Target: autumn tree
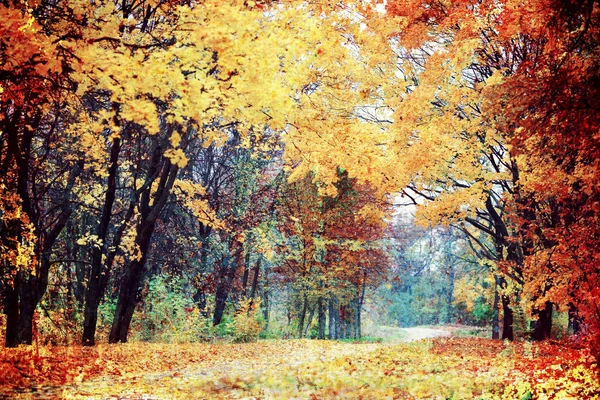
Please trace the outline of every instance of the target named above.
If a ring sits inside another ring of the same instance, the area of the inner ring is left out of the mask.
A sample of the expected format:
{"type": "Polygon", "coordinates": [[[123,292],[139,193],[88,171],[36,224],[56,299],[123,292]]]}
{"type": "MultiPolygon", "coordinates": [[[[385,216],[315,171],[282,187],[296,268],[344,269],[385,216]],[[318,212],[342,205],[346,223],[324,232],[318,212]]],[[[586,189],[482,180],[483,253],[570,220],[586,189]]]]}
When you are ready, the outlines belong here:
{"type": "MultiPolygon", "coordinates": [[[[571,231],[576,225],[577,213],[593,196],[584,179],[575,171],[586,170],[585,176],[595,176],[591,161],[597,144],[592,138],[597,119],[590,82],[596,77],[597,32],[593,27],[598,15],[597,2],[572,3],[537,1],[523,6],[516,2],[507,2],[501,5],[491,2],[474,4],[468,1],[447,3],[387,3],[387,10],[402,22],[396,36],[405,48],[416,48],[432,42],[423,32],[429,32],[444,42],[441,47],[430,47],[436,58],[430,58],[425,68],[438,83],[419,81],[432,91],[424,98],[432,101],[435,90],[439,95],[445,91],[464,105],[466,99],[475,97],[480,105],[485,126],[501,134],[515,168],[511,168],[513,175],[514,205],[509,211],[509,220],[523,249],[521,257],[525,292],[533,302],[532,313],[539,321],[534,337],[547,338],[553,304],[578,303],[591,312],[590,327],[595,325],[595,295],[577,295],[579,284],[593,284],[596,274],[595,269],[584,262],[572,263],[568,260],[592,248],[589,254],[597,252],[593,244],[582,246],[582,239],[595,236],[589,232],[565,248],[565,238],[574,238],[571,231]],[[463,91],[455,80],[460,76],[470,75],[480,82],[471,96],[457,97],[463,91]],[[567,279],[571,284],[563,285],[565,276],[587,276],[587,279],[567,279]],[[574,199],[583,199],[577,207],[563,207],[574,199]],[[456,49],[452,54],[439,52],[445,47],[456,49]],[[584,137],[588,139],[573,142],[573,137],[584,137]],[[460,57],[465,63],[452,62],[460,57]],[[568,252],[559,251],[568,247],[568,252]]],[[[455,111],[453,115],[460,116],[461,107],[450,107],[455,111]]],[[[590,208],[588,215],[595,215],[590,208]]]]}
{"type": "MultiPolygon", "coordinates": [[[[69,76],[71,63],[74,59],[58,40],[59,33],[54,22],[56,8],[44,8],[42,4],[33,4],[29,7],[19,4],[3,4],[0,8],[3,20],[2,31],[0,86],[1,102],[0,130],[2,134],[0,141],[2,207],[1,239],[2,247],[2,287],[5,312],[7,316],[6,345],[12,347],[20,343],[31,344],[33,337],[33,319],[35,310],[47,288],[54,247],[73,211],[73,188],[81,171],[80,155],[74,148],[74,137],[65,133],[65,126],[71,123],[74,117],[64,106],[73,99],[69,94],[73,84],[69,76]]],[[[75,24],[65,23],[66,29],[74,29],[75,24]]]]}
{"type": "Polygon", "coordinates": [[[339,170],[339,178],[335,184],[336,196],[319,195],[319,181],[314,181],[314,175],[306,176],[304,180],[283,186],[284,193],[278,206],[280,228],[288,240],[282,244],[289,250],[284,250],[283,263],[275,271],[286,281],[293,285],[297,302],[297,336],[305,337],[315,315],[318,322],[318,337],[324,338],[327,314],[329,318],[329,338],[348,337],[360,337],[360,326],[361,312],[366,286],[378,281],[387,267],[387,261],[381,250],[378,242],[383,236],[383,225],[380,219],[386,212],[385,207],[377,208],[374,192],[367,186],[361,186],[356,180],[350,179],[345,171],[339,170]]]}

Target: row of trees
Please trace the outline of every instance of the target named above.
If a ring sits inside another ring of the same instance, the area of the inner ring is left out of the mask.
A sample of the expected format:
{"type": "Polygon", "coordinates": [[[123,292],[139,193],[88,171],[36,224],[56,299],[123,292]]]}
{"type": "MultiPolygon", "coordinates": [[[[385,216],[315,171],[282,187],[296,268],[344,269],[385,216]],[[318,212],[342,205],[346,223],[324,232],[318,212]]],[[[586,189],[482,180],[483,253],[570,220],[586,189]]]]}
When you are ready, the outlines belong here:
{"type": "MultiPolygon", "coordinates": [[[[358,75],[368,67],[353,55],[351,34],[344,29],[359,31],[359,25],[337,9],[302,9],[292,5],[267,13],[265,5],[246,2],[207,2],[195,5],[173,2],[28,2],[2,3],[0,90],[2,95],[0,122],[1,272],[1,295],[6,316],[6,346],[33,342],[35,312],[46,293],[55,304],[59,296],[72,318],[81,309],[82,343],[95,344],[99,306],[106,297],[116,300],[108,342],[127,342],[132,319],[150,277],[161,272],[185,277],[199,309],[212,312],[212,323],[218,326],[233,295],[256,296],[267,252],[277,253],[282,261],[276,273],[283,280],[298,282],[295,290],[301,303],[299,336],[316,301],[321,321],[326,299],[331,299],[330,311],[361,300],[364,287],[381,266],[369,246],[381,236],[381,207],[368,205],[382,196],[333,164],[320,175],[308,172],[318,161],[309,160],[306,149],[327,154],[327,146],[311,142],[336,123],[353,129],[345,134],[368,133],[376,123],[351,124],[355,106],[370,97],[348,88],[359,84],[358,75]],[[326,11],[332,16],[325,22],[313,16],[326,11]],[[288,165],[298,164],[291,175],[288,165]],[[351,232],[352,223],[361,227],[351,232]]],[[[355,169],[368,164],[365,160],[349,164],[355,169]]],[[[347,157],[357,157],[356,151],[345,150],[347,157]]]]}
{"type": "Polygon", "coordinates": [[[597,347],[600,322],[599,306],[598,231],[598,132],[600,119],[598,105],[599,4],[595,1],[540,1],[526,3],[473,1],[433,2],[387,2],[387,13],[396,17],[404,24],[396,33],[399,59],[406,82],[406,103],[395,112],[400,135],[414,144],[402,152],[409,158],[419,156],[426,161],[424,167],[404,193],[416,203],[426,203],[420,216],[426,224],[442,223],[455,226],[465,234],[478,257],[488,260],[497,284],[502,287],[501,296],[504,319],[502,338],[513,339],[513,309],[524,301],[536,321],[533,339],[549,338],[553,308],[569,309],[574,324],[584,321],[593,344],[597,347]]]}

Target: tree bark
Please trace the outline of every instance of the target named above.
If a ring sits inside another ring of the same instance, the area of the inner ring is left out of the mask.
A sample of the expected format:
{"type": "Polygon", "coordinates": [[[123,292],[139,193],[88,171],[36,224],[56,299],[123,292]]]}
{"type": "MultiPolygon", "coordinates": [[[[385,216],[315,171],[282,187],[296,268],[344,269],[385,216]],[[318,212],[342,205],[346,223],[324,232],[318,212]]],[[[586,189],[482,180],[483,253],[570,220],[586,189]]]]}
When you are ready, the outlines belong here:
{"type": "Polygon", "coordinates": [[[19,282],[18,289],[19,296],[18,315],[18,339],[19,343],[28,345],[32,344],[33,338],[33,321],[35,310],[40,298],[38,296],[35,290],[38,286],[36,277],[32,276],[26,278],[25,275],[29,273],[19,271],[16,278],[19,282]]]}
{"type": "MultiPolygon", "coordinates": [[[[45,230],[39,231],[38,235],[39,241],[36,247],[38,257],[38,261],[35,266],[33,273],[29,273],[21,271],[17,273],[19,301],[18,332],[18,339],[21,344],[32,345],[33,337],[33,321],[35,310],[41,300],[47,289],[51,262],[51,252],[58,237],[65,227],[73,211],[73,207],[70,203],[70,198],[73,188],[75,180],[83,168],[83,163],[79,162],[70,172],[61,205],[61,210],[53,225],[45,230]]],[[[40,226],[39,220],[35,225],[40,226]]]]}
{"type": "Polygon", "coordinates": [[[270,307],[269,291],[266,289],[264,289],[262,303],[263,312],[263,316],[265,321],[265,329],[267,329],[269,323],[270,307]]]}
{"type": "Polygon", "coordinates": [[[325,339],[326,316],[325,311],[324,301],[322,297],[319,297],[317,301],[318,315],[318,339],[322,339],[321,340],[325,339]]]}
{"type": "Polygon", "coordinates": [[[242,278],[242,289],[244,297],[248,296],[247,290],[247,286],[249,277],[250,269],[250,252],[247,252],[245,256],[244,269],[243,275],[242,278]]]}
{"type": "Polygon", "coordinates": [[[298,328],[298,338],[302,338],[303,336],[303,330],[305,322],[306,315],[308,307],[308,301],[307,296],[308,295],[304,294],[302,300],[302,307],[301,312],[299,317],[298,328]]]}
{"type": "MultiPolygon", "coordinates": [[[[168,160],[163,158],[160,167],[156,156],[149,169],[147,177],[155,177],[158,171],[162,171],[156,191],[151,195],[151,185],[141,194],[140,211],[141,219],[137,227],[136,243],[140,249],[141,259],[130,261],[123,274],[121,280],[116,308],[109,336],[109,343],[127,342],[129,329],[135,307],[138,303],[144,272],[152,237],[158,217],[162,211],[172,189],[178,173],[178,166],[171,164],[168,160]]],[[[162,151],[154,153],[160,155],[162,151]]]]}
{"type": "Polygon", "coordinates": [[[503,310],[503,322],[502,339],[507,340],[514,341],[514,333],[513,329],[514,317],[512,309],[510,307],[510,300],[508,296],[502,294],[501,298],[503,310]]]}
{"type": "Polygon", "coordinates": [[[309,331],[311,327],[315,312],[315,306],[311,307],[309,307],[308,316],[308,318],[304,328],[304,337],[308,337],[309,331]]]}
{"type": "Polygon", "coordinates": [[[215,307],[213,317],[213,326],[220,325],[226,306],[227,301],[237,269],[240,263],[242,254],[242,244],[238,242],[235,238],[231,238],[230,253],[223,256],[219,272],[219,276],[215,296],[215,307]]]}
{"type": "Polygon", "coordinates": [[[573,304],[569,302],[568,315],[568,331],[575,335],[579,334],[581,332],[581,328],[582,320],[578,313],[577,307],[573,304]]]}
{"type": "Polygon", "coordinates": [[[140,249],[142,256],[140,260],[132,260],[126,268],[122,277],[119,287],[119,294],[117,304],[109,337],[109,343],[127,342],[129,329],[135,307],[138,301],[141,279],[146,261],[152,234],[154,228],[154,224],[138,231],[138,237],[136,240],[140,249]]]}
{"type": "Polygon", "coordinates": [[[108,270],[103,270],[103,262],[102,258],[106,251],[107,247],[106,241],[108,233],[116,191],[118,163],[121,146],[121,141],[118,137],[113,140],[110,156],[110,164],[107,185],[107,189],[102,213],[96,234],[101,242],[101,246],[92,246],[92,263],[85,294],[84,318],[82,342],[83,346],[90,346],[95,345],[95,336],[98,312],[98,308],[104,291],[101,283],[103,279],[102,274],[109,274],[108,270]]]}
{"type": "Polygon", "coordinates": [[[533,340],[538,341],[549,339],[551,336],[552,325],[553,303],[546,301],[543,309],[534,311],[534,314],[538,316],[532,337],[533,340]]]}
{"type": "Polygon", "coordinates": [[[253,278],[250,295],[251,298],[254,299],[256,294],[259,280],[260,269],[261,265],[261,257],[259,256],[256,262],[254,269],[253,278]]]}
{"type": "Polygon", "coordinates": [[[18,321],[19,315],[18,292],[18,287],[14,283],[11,285],[6,285],[4,292],[4,310],[7,318],[6,321],[5,344],[6,348],[12,348],[17,347],[19,343],[18,338],[18,321]]]}
{"type": "Polygon", "coordinates": [[[499,328],[499,304],[500,300],[499,289],[499,277],[495,275],[494,298],[493,306],[492,323],[492,339],[500,339],[499,328]]]}
{"type": "Polygon", "coordinates": [[[335,296],[331,295],[329,302],[329,330],[328,335],[329,333],[329,339],[334,340],[339,339],[339,320],[340,318],[338,305],[335,296]]]}
{"type": "Polygon", "coordinates": [[[235,268],[230,266],[231,261],[229,254],[222,259],[221,270],[215,293],[215,306],[213,316],[213,326],[219,325],[221,323],[229,293],[230,287],[235,276],[235,268]]]}

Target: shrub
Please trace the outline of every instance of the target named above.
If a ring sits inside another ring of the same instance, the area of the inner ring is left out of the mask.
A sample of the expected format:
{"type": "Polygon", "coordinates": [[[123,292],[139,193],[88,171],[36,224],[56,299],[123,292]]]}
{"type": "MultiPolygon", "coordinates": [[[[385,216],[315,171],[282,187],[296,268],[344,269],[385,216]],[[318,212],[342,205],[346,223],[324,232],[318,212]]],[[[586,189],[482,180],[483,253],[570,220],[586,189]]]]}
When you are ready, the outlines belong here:
{"type": "Polygon", "coordinates": [[[154,277],[149,282],[147,295],[137,311],[132,332],[133,338],[145,341],[172,342],[176,343],[202,341],[212,339],[213,334],[211,324],[208,318],[203,317],[189,296],[183,292],[181,281],[166,275],[162,274],[154,277]]]}
{"type": "Polygon", "coordinates": [[[260,299],[253,300],[253,299],[246,298],[241,301],[234,317],[234,325],[233,338],[235,342],[255,342],[258,338],[262,330],[260,307],[260,299]]]}

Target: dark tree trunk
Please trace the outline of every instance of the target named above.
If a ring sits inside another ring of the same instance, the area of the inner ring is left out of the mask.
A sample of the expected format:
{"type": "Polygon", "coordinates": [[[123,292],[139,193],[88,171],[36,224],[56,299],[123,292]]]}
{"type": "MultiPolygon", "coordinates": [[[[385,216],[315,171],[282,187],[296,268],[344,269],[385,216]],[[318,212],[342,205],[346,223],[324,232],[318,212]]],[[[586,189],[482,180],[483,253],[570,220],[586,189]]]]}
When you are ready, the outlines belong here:
{"type": "Polygon", "coordinates": [[[513,325],[514,321],[514,317],[512,309],[510,307],[510,300],[508,296],[502,294],[501,298],[503,310],[503,321],[502,340],[508,340],[513,341],[514,339],[513,325]]]}
{"type": "Polygon", "coordinates": [[[79,308],[85,305],[85,292],[86,288],[85,283],[89,277],[87,273],[85,263],[77,262],[75,266],[75,280],[73,283],[73,292],[79,308]]]}
{"type": "Polygon", "coordinates": [[[18,334],[19,342],[23,344],[32,344],[33,338],[33,318],[37,306],[46,292],[48,285],[51,251],[59,235],[64,228],[73,210],[68,203],[70,194],[75,178],[80,171],[76,168],[68,180],[67,193],[64,200],[63,209],[57,220],[49,232],[41,232],[41,242],[46,248],[42,251],[38,251],[39,260],[36,266],[36,270],[34,274],[22,272],[17,273],[19,301],[18,334]]]}
{"type": "Polygon", "coordinates": [[[304,294],[302,301],[302,307],[301,312],[299,317],[298,328],[298,338],[302,338],[303,336],[303,330],[305,322],[306,315],[308,308],[308,299],[306,294],[304,294]]]}
{"type": "Polygon", "coordinates": [[[579,334],[581,331],[582,319],[579,315],[576,306],[571,303],[570,302],[568,310],[568,331],[575,335],[579,334]]]}
{"type": "Polygon", "coordinates": [[[121,141],[118,137],[113,140],[110,156],[110,164],[104,204],[100,221],[96,234],[103,245],[99,247],[95,246],[92,247],[92,264],[85,294],[84,319],[83,328],[82,345],[89,346],[95,345],[95,336],[99,304],[104,292],[101,282],[105,280],[103,276],[109,273],[108,269],[103,270],[103,256],[107,250],[106,240],[112,215],[112,210],[115,198],[117,181],[117,175],[119,156],[121,145],[121,141]]]}
{"type": "Polygon", "coordinates": [[[270,309],[269,294],[269,290],[265,289],[263,294],[262,305],[263,311],[263,315],[265,322],[265,329],[267,329],[269,322],[270,309]]]}
{"type": "Polygon", "coordinates": [[[358,300],[356,303],[354,324],[355,328],[354,333],[354,338],[359,339],[360,339],[362,334],[361,323],[361,308],[360,303],[358,300]]]}
{"type": "Polygon", "coordinates": [[[251,298],[254,299],[256,294],[259,280],[260,269],[261,265],[261,257],[259,256],[256,262],[253,273],[253,278],[251,290],[250,295],[251,298]]]}
{"type": "Polygon", "coordinates": [[[30,345],[33,343],[33,321],[36,307],[39,301],[37,301],[36,296],[34,296],[26,290],[22,290],[20,294],[18,321],[18,337],[19,343],[30,345]]]}
{"type": "Polygon", "coordinates": [[[244,269],[243,275],[242,278],[242,288],[243,294],[244,296],[248,296],[247,290],[247,286],[249,277],[250,269],[250,252],[247,252],[245,256],[244,269]]]}
{"type": "Polygon", "coordinates": [[[499,277],[495,276],[494,299],[493,305],[492,324],[492,339],[500,339],[499,328],[499,304],[500,300],[499,287],[500,282],[499,281],[499,277]]]}
{"type": "Polygon", "coordinates": [[[366,290],[367,277],[367,273],[364,271],[364,277],[362,285],[360,294],[357,300],[356,326],[357,328],[356,334],[357,338],[362,338],[362,309],[364,302],[366,290]]]}
{"type": "Polygon", "coordinates": [[[452,264],[447,268],[449,268],[448,275],[448,286],[446,289],[446,308],[445,323],[452,323],[456,322],[455,318],[456,314],[452,311],[454,310],[453,303],[454,299],[453,296],[455,284],[455,270],[452,264]]]}
{"type": "Polygon", "coordinates": [[[130,301],[126,304],[121,304],[121,307],[117,306],[117,312],[119,316],[119,319],[114,321],[109,336],[109,343],[126,343],[128,340],[128,333],[137,302],[135,298],[138,294],[138,288],[131,288],[129,295],[130,301]],[[115,321],[119,322],[115,327],[115,321]]]}
{"type": "Polygon", "coordinates": [[[210,316],[207,304],[207,288],[204,281],[203,274],[209,269],[209,241],[208,239],[212,231],[210,227],[204,225],[200,225],[199,233],[202,245],[200,252],[200,270],[194,281],[197,290],[193,298],[195,303],[200,311],[200,313],[204,318],[208,318],[210,316]]]}
{"type": "Polygon", "coordinates": [[[242,293],[244,297],[248,297],[248,283],[251,267],[250,263],[251,259],[250,242],[250,237],[246,239],[247,246],[246,247],[246,251],[244,251],[243,247],[245,246],[241,245],[241,250],[244,254],[243,270],[242,279],[242,293]]]}
{"type": "Polygon", "coordinates": [[[139,296],[149,249],[156,222],[165,205],[178,173],[178,167],[163,158],[160,167],[156,156],[148,172],[148,177],[153,177],[162,169],[158,186],[155,192],[151,194],[150,186],[141,195],[140,207],[141,221],[138,223],[136,241],[141,254],[140,260],[132,260],[125,269],[121,279],[117,304],[109,336],[109,343],[127,342],[129,329],[135,307],[140,299],[139,296]],[[151,206],[151,196],[153,201],[151,206]]]}
{"type": "Polygon", "coordinates": [[[47,289],[48,283],[48,275],[50,263],[49,254],[44,254],[38,264],[38,271],[39,277],[25,272],[18,272],[17,276],[19,300],[18,313],[18,337],[19,343],[29,345],[33,343],[34,325],[33,321],[36,308],[47,289]]]}
{"type": "Polygon", "coordinates": [[[339,335],[340,339],[347,339],[349,335],[348,334],[348,330],[349,326],[348,321],[348,306],[345,304],[339,306],[340,311],[339,326],[339,335]]]}
{"type": "Polygon", "coordinates": [[[37,297],[35,292],[37,278],[27,272],[19,271],[17,274],[19,302],[18,307],[18,340],[20,344],[32,345],[33,337],[33,320],[36,307],[38,303],[37,297]]]}
{"type": "Polygon", "coordinates": [[[222,257],[222,260],[215,295],[215,307],[213,317],[213,326],[220,324],[225,310],[228,297],[235,277],[236,271],[239,265],[242,254],[242,244],[232,238],[232,244],[229,249],[230,253],[222,257]]]}
{"type": "Polygon", "coordinates": [[[324,301],[322,297],[319,297],[317,301],[318,315],[318,339],[322,339],[321,340],[325,339],[326,316],[325,312],[325,308],[324,301]]]}
{"type": "MultiPolygon", "coordinates": [[[[82,236],[78,228],[77,224],[68,224],[65,228],[66,231],[64,239],[67,257],[70,261],[68,266],[69,272],[68,288],[74,297],[74,301],[73,304],[78,308],[82,308],[84,305],[85,296],[86,268],[86,264],[76,260],[81,260],[85,257],[79,250],[80,246],[76,242],[76,238],[82,236]]],[[[87,226],[88,222],[83,222],[80,226],[87,226]]]]}
{"type": "Polygon", "coordinates": [[[85,303],[84,314],[84,320],[82,340],[82,344],[85,346],[91,346],[95,345],[95,335],[97,324],[98,314],[98,310],[100,302],[100,296],[97,290],[92,291],[88,286],[87,293],[90,293],[85,303]]]}
{"type": "Polygon", "coordinates": [[[316,307],[314,306],[309,308],[307,323],[305,324],[304,333],[304,337],[309,337],[309,332],[312,325],[312,322],[314,318],[315,310],[316,307]]]}
{"type": "Polygon", "coordinates": [[[329,339],[334,340],[339,338],[339,321],[340,317],[338,304],[337,303],[337,299],[332,295],[329,301],[329,308],[328,312],[329,316],[329,339]]]}
{"type": "MultiPolygon", "coordinates": [[[[4,270],[1,278],[3,278],[2,285],[3,292],[0,295],[3,295],[4,305],[4,312],[6,316],[5,347],[17,347],[19,343],[18,335],[19,331],[19,279],[15,276],[11,278],[12,272],[17,270],[17,267],[7,260],[3,266],[4,270]]],[[[17,248],[17,241],[12,238],[19,236],[20,221],[10,220],[12,221],[4,221],[0,219],[0,240],[6,250],[16,252],[17,248]]]]}
{"type": "MultiPolygon", "coordinates": [[[[231,285],[235,276],[235,268],[224,264],[221,268],[225,270],[221,272],[219,280],[217,284],[215,295],[215,307],[213,315],[213,325],[215,326],[220,324],[225,310],[228,297],[231,285]]],[[[227,262],[227,263],[231,262],[229,260],[225,261],[225,259],[223,263],[227,262]]]]}
{"type": "Polygon", "coordinates": [[[109,343],[127,342],[129,329],[135,307],[138,301],[140,287],[143,283],[141,281],[151,237],[151,231],[143,235],[138,234],[138,244],[143,257],[139,260],[135,260],[131,261],[124,271],[119,288],[119,294],[114,317],[109,336],[109,343]]]}
{"type": "Polygon", "coordinates": [[[551,335],[553,307],[553,303],[546,301],[544,309],[540,310],[535,310],[534,314],[538,316],[532,336],[532,340],[539,341],[549,339],[551,335]]]}
{"type": "MultiPolygon", "coordinates": [[[[35,179],[39,171],[31,168],[37,164],[30,162],[37,157],[36,149],[40,147],[34,137],[42,119],[42,109],[30,110],[20,107],[12,107],[11,117],[3,118],[1,129],[4,133],[0,139],[0,145],[7,147],[1,152],[3,157],[0,169],[3,185],[7,187],[7,191],[16,194],[18,202],[5,205],[4,210],[14,207],[20,207],[21,216],[18,221],[12,220],[5,226],[0,226],[1,239],[4,246],[19,242],[26,229],[22,222],[27,221],[34,226],[34,250],[37,262],[32,261],[32,271],[22,271],[15,265],[5,265],[7,275],[11,276],[10,282],[4,281],[4,287],[12,286],[6,290],[10,297],[6,300],[11,306],[7,316],[10,322],[6,332],[8,345],[14,345],[16,341],[23,344],[31,344],[33,339],[33,319],[35,310],[47,288],[51,252],[57,238],[64,228],[73,210],[70,199],[75,180],[83,167],[82,162],[70,168],[65,188],[61,197],[56,196],[51,199],[47,195],[49,187],[39,187],[45,181],[35,179]],[[52,203],[56,199],[60,199],[60,203],[52,203]],[[10,179],[4,180],[11,171],[10,179]]],[[[60,120],[56,118],[52,130],[60,120]]],[[[8,116],[6,107],[3,111],[4,116],[8,116]]],[[[63,178],[57,175],[52,178],[63,178]]],[[[43,136],[42,141],[48,138],[43,136]]]]}
{"type": "Polygon", "coordinates": [[[4,292],[4,310],[7,318],[6,321],[5,346],[9,348],[17,347],[19,343],[18,336],[18,321],[19,317],[18,286],[14,288],[15,282],[11,285],[6,285],[4,292]]]}

